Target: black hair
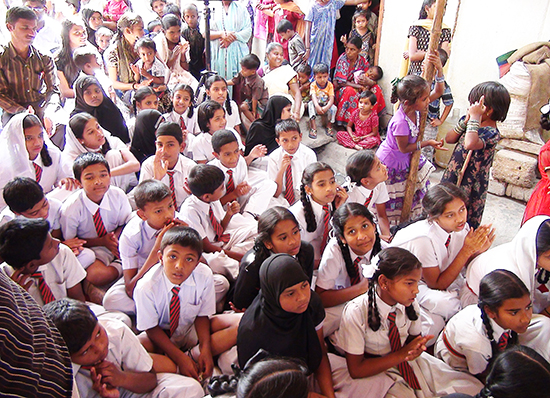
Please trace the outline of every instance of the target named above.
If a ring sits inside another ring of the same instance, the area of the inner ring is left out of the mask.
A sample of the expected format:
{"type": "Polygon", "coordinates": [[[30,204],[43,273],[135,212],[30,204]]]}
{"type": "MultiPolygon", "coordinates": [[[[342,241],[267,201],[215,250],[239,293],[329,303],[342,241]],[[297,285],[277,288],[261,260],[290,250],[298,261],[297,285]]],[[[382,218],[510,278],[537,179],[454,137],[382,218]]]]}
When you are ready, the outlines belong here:
{"type": "Polygon", "coordinates": [[[258,218],[258,233],[255,238],[253,248],[255,256],[254,261],[258,264],[262,264],[272,253],[265,245],[265,241],[271,241],[271,235],[273,234],[277,224],[281,221],[286,220],[292,220],[299,229],[299,225],[295,217],[292,212],[286,208],[281,206],[275,206],[264,211],[258,218]]]}
{"type": "MultiPolygon", "coordinates": [[[[227,88],[227,83],[225,79],[221,76],[216,74],[211,76],[206,80],[205,85],[206,90],[210,90],[212,85],[216,82],[223,81],[225,84],[227,88]]],[[[225,109],[228,115],[232,115],[231,102],[231,101],[228,94],[226,95],[225,108],[225,109]]]]}
{"type": "MultiPolygon", "coordinates": [[[[536,236],[536,254],[537,258],[550,250],[550,220],[547,220],[539,226],[536,236]]],[[[541,268],[537,274],[537,281],[542,284],[547,284],[550,280],[550,271],[545,269],[541,268]]]]}
{"type": "Polygon", "coordinates": [[[162,24],[163,30],[167,30],[171,27],[175,26],[182,27],[181,16],[179,17],[176,15],[172,13],[167,13],[166,6],[164,10],[165,14],[162,18],[162,24]]]}
{"type": "Polygon", "coordinates": [[[44,305],[42,309],[48,318],[52,321],[59,331],[67,346],[70,355],[77,353],[89,342],[98,323],[97,317],[84,302],[69,298],[63,298],[44,305]]]}
{"type": "Polygon", "coordinates": [[[178,91],[183,91],[187,92],[190,96],[191,100],[190,104],[188,108],[187,117],[190,118],[193,116],[195,104],[194,93],[194,91],[192,87],[188,85],[183,83],[179,83],[174,87],[173,92],[173,98],[175,97],[175,93],[178,91]]]}
{"type": "Polygon", "coordinates": [[[200,258],[203,251],[203,243],[201,238],[197,231],[192,228],[183,226],[176,226],[166,231],[162,239],[160,246],[160,251],[163,252],[166,247],[170,245],[177,245],[190,248],[198,254],[196,255],[200,258]]]}
{"type": "Polygon", "coordinates": [[[442,48],[438,48],[438,50],[437,51],[443,67],[445,66],[448,60],[449,56],[447,52],[442,48]]]}
{"type": "MultiPolygon", "coordinates": [[[[141,48],[147,48],[152,50],[156,53],[157,52],[156,43],[150,38],[146,36],[144,36],[136,41],[135,45],[135,49],[138,50],[141,48]]],[[[160,1],[158,0],[153,0],[156,1],[160,1]]]]}
{"type": "Polygon", "coordinates": [[[254,54],[251,53],[246,55],[241,59],[240,63],[241,67],[245,68],[249,70],[257,70],[260,66],[261,63],[259,58],[254,54]]]}
{"type": "Polygon", "coordinates": [[[354,153],[348,158],[346,166],[346,174],[350,177],[351,181],[357,184],[361,185],[361,180],[368,177],[371,172],[376,160],[376,156],[373,150],[361,150],[354,153]]]}
{"type": "Polygon", "coordinates": [[[159,1],[164,2],[166,5],[167,1],[165,0],[150,0],[150,5],[152,9],[154,2],[159,1]]]}
{"type": "MultiPolygon", "coordinates": [[[[496,313],[506,299],[518,299],[531,294],[525,285],[515,274],[510,271],[502,269],[497,269],[484,276],[480,281],[478,301],[478,306],[481,311],[481,317],[488,337],[491,343],[492,355],[493,360],[499,354],[498,343],[494,337],[494,333],[488,314],[487,316],[486,308],[496,313]]],[[[518,337],[516,332],[511,331],[509,344],[517,344],[518,337]]]]}
{"type": "Polygon", "coordinates": [[[172,136],[177,140],[180,145],[184,143],[183,136],[183,131],[178,123],[168,122],[162,122],[155,132],[155,137],[157,138],[161,136],[172,136]]]}
{"type": "MultiPolygon", "coordinates": [[[[416,256],[407,250],[399,247],[390,247],[382,250],[378,255],[379,259],[377,269],[369,281],[368,298],[368,326],[374,331],[378,331],[381,325],[381,319],[376,301],[375,292],[376,286],[379,282],[379,278],[382,274],[388,279],[392,280],[399,276],[406,275],[422,267],[420,262],[416,256]]],[[[413,303],[404,309],[409,320],[414,321],[418,319],[418,315],[414,309],[413,303]]]]}
{"type": "Polygon", "coordinates": [[[6,184],[3,190],[3,197],[6,204],[12,212],[20,214],[31,209],[41,201],[43,200],[45,196],[42,188],[36,181],[31,178],[25,177],[16,177],[6,184]]]}
{"type": "Polygon", "coordinates": [[[88,167],[96,164],[100,164],[104,165],[109,173],[110,175],[110,168],[108,163],[104,156],[98,153],[88,152],[79,155],[75,160],[73,164],[73,171],[75,178],[79,181],[81,181],[81,177],[84,170],[88,167]]]}
{"type": "Polygon", "coordinates": [[[398,100],[403,103],[407,102],[413,104],[429,89],[429,85],[427,81],[421,77],[416,75],[407,75],[396,84],[392,86],[391,98],[391,102],[395,104],[398,100]]]}
{"type": "Polygon", "coordinates": [[[312,70],[311,66],[308,64],[306,63],[299,66],[296,71],[298,73],[302,73],[308,75],[306,76],[311,76],[312,70]]]}
{"type": "Polygon", "coordinates": [[[151,95],[155,95],[158,99],[158,96],[156,92],[149,86],[145,86],[137,89],[134,93],[132,100],[132,105],[134,114],[137,115],[137,103],[142,101],[147,97],[151,95]]]}
{"type": "Polygon", "coordinates": [[[377,97],[376,96],[372,91],[368,90],[365,90],[361,92],[359,96],[359,100],[367,98],[369,101],[371,105],[375,105],[377,101],[377,97]]]}
{"type": "Polygon", "coordinates": [[[238,142],[235,135],[232,131],[225,129],[216,131],[212,136],[212,142],[213,151],[218,154],[220,153],[222,147],[227,144],[234,142],[238,142]]]}
{"type": "Polygon", "coordinates": [[[143,210],[148,203],[155,202],[160,202],[167,198],[167,197],[171,197],[171,192],[167,185],[158,180],[149,179],[143,181],[138,184],[134,190],[134,197],[137,208],[143,210]]]}
{"type": "Polygon", "coordinates": [[[357,9],[353,15],[352,18],[353,25],[355,28],[356,19],[361,16],[365,17],[367,21],[370,19],[371,13],[370,9],[365,10],[363,9],[357,9]]]}
{"type": "Polygon", "coordinates": [[[317,63],[319,64],[314,65],[313,70],[313,75],[329,73],[329,68],[326,64],[322,63],[317,63]]]}
{"type": "MultiPolygon", "coordinates": [[[[151,21],[150,21],[147,26],[147,30],[150,32],[152,32],[156,26],[161,26],[162,29],[162,24],[160,20],[159,19],[155,19],[151,21]]],[[[154,0],[156,1],[158,0],[154,0]]]]}
{"type": "Polygon", "coordinates": [[[486,398],[490,397],[497,398],[550,398],[550,391],[547,386],[550,382],[550,365],[541,355],[531,348],[525,346],[517,345],[505,351],[495,359],[492,365],[483,390],[475,397],[486,398]]]}
{"type": "Polygon", "coordinates": [[[427,14],[426,7],[430,8],[436,1],[437,0],[424,0],[421,7],[419,14],[419,19],[427,19],[427,14]]]}
{"type": "Polygon", "coordinates": [[[289,30],[294,31],[294,28],[291,22],[287,19],[283,19],[277,24],[276,28],[276,32],[279,34],[285,33],[289,30]]]}
{"type": "Polygon", "coordinates": [[[189,10],[191,10],[195,11],[198,16],[199,14],[199,12],[197,7],[196,4],[187,2],[182,7],[183,14],[184,13],[189,10]]]}
{"type": "Polygon", "coordinates": [[[20,269],[24,267],[33,260],[40,260],[41,256],[41,252],[48,236],[50,228],[48,220],[39,219],[15,218],[0,227],[0,256],[4,261],[15,269],[20,269]]]}
{"type": "Polygon", "coordinates": [[[299,124],[293,119],[285,119],[277,122],[275,126],[275,130],[276,138],[279,138],[281,132],[291,132],[297,131],[300,135],[302,134],[300,128],[299,124]]]}
{"type": "Polygon", "coordinates": [[[84,66],[88,63],[92,62],[92,57],[97,60],[97,50],[87,46],[77,48],[73,52],[73,59],[76,66],[81,70],[82,70],[84,66]]]}
{"type": "MultiPolygon", "coordinates": [[[[79,0],[65,0],[65,2],[66,4],[74,7],[76,12],[80,12],[81,6],[81,1],[79,0]]],[[[125,1],[126,3],[126,0],[125,1]]]]}
{"type": "Polygon", "coordinates": [[[304,210],[304,214],[306,222],[306,228],[307,232],[313,232],[317,230],[317,225],[311,202],[311,199],[307,193],[306,194],[305,186],[309,186],[311,188],[314,178],[315,174],[324,171],[329,170],[335,173],[331,166],[326,163],[322,162],[316,162],[311,164],[310,164],[304,169],[301,181],[301,185],[300,189],[301,195],[300,199],[302,203],[304,210]]]}
{"type": "MultiPolygon", "coordinates": [[[[182,26],[181,25],[181,18],[182,16],[180,8],[175,4],[173,3],[167,3],[164,9],[164,16],[168,15],[172,15],[178,18],[180,22],[180,25],[177,26],[182,26]]],[[[175,26],[177,25],[169,25],[171,26],[175,26]]],[[[163,28],[164,26],[164,21],[163,23],[163,28]]],[[[169,28],[164,28],[167,29],[169,28]]]]}
{"type": "Polygon", "coordinates": [[[452,201],[457,198],[463,201],[466,206],[468,203],[468,197],[461,188],[454,184],[443,182],[429,188],[422,200],[422,207],[429,220],[434,220],[443,214],[447,205],[452,201]]]}
{"type": "Polygon", "coordinates": [[[483,95],[484,97],[484,105],[493,110],[492,114],[490,116],[491,120],[496,121],[505,121],[510,105],[511,99],[508,90],[500,83],[492,81],[477,84],[470,92],[468,98],[469,103],[472,104],[480,100],[483,95]]]}
{"type": "Polygon", "coordinates": [[[349,38],[347,42],[348,43],[354,45],[357,49],[361,50],[362,48],[363,43],[361,38],[358,36],[354,36],[350,38],[349,38]]]}
{"type": "MultiPolygon", "coordinates": [[[[39,118],[34,114],[29,114],[25,116],[22,122],[23,131],[31,127],[40,126],[43,130],[43,126],[39,118]]],[[[53,162],[48,150],[47,145],[44,141],[43,146],[40,152],[40,156],[43,164],[46,168],[47,167],[51,166],[53,162]]]]}
{"type": "Polygon", "coordinates": [[[376,79],[376,81],[381,79],[383,76],[383,70],[380,66],[376,65],[372,65],[367,69],[372,69],[376,70],[377,76],[378,74],[378,79],[376,79]]]}
{"type": "MultiPolygon", "coordinates": [[[[90,114],[85,112],[81,112],[74,115],[70,118],[69,122],[69,126],[77,139],[83,139],[84,130],[88,122],[93,119],[98,120],[90,114]]],[[[104,155],[111,150],[110,144],[106,138],[105,142],[101,148],[101,153],[104,155]]]]}
{"type": "Polygon", "coordinates": [[[6,13],[6,23],[13,25],[20,19],[31,20],[38,20],[38,18],[34,11],[31,8],[23,6],[15,6],[9,8],[6,13]]]}
{"type": "Polygon", "coordinates": [[[268,358],[254,364],[244,371],[239,380],[236,393],[236,398],[307,398],[309,393],[308,372],[306,366],[294,359],[276,358],[268,358]]]}
{"type": "MultiPolygon", "coordinates": [[[[215,101],[211,100],[207,100],[198,106],[197,121],[202,132],[210,132],[208,125],[210,121],[214,116],[215,112],[221,109],[224,109],[220,104],[215,101]]],[[[224,112],[225,115],[225,109],[224,112]]]]}
{"type": "Polygon", "coordinates": [[[345,263],[346,269],[351,280],[357,277],[355,268],[352,261],[349,248],[347,243],[345,243],[344,231],[346,223],[350,217],[357,216],[365,217],[373,226],[375,233],[375,241],[371,253],[371,258],[378,254],[381,250],[381,243],[376,223],[372,214],[365,206],[359,203],[346,203],[338,208],[333,214],[332,223],[334,232],[345,263]]]}
{"type": "Polygon", "coordinates": [[[71,84],[71,81],[77,77],[79,73],[79,69],[76,64],[73,58],[73,52],[70,45],[70,32],[73,26],[82,26],[86,33],[86,26],[80,17],[72,16],[61,21],[61,42],[62,44],[59,52],[56,57],[56,63],[63,66],[63,72],[68,83],[71,84]]]}
{"type": "Polygon", "coordinates": [[[206,194],[211,194],[223,184],[226,179],[222,170],[216,166],[204,164],[199,164],[191,169],[188,176],[188,185],[190,190],[195,196],[200,197],[206,194]]]}

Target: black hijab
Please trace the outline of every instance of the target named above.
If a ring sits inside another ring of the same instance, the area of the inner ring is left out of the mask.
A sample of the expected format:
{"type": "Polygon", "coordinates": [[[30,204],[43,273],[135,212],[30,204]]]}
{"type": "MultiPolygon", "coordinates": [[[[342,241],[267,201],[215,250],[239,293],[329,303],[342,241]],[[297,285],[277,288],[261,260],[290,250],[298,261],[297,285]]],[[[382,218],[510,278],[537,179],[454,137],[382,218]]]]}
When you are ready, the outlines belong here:
{"type": "Polygon", "coordinates": [[[134,133],[130,149],[138,161],[141,163],[150,156],[155,154],[156,150],[155,139],[155,133],[160,123],[159,119],[162,118],[162,114],[158,110],[152,109],[147,109],[138,113],[135,123],[134,133]]]}
{"type": "Polygon", "coordinates": [[[89,19],[93,16],[94,13],[101,13],[97,10],[96,10],[89,8],[83,8],[81,11],[82,17],[86,28],[88,40],[89,44],[90,43],[95,47],[97,48],[98,46],[96,42],[95,35],[96,31],[92,29],[89,23],[89,19]]]}
{"type": "Polygon", "coordinates": [[[263,349],[276,356],[299,358],[307,364],[310,372],[316,371],[320,364],[322,357],[322,350],[315,327],[321,322],[325,315],[320,299],[315,292],[311,292],[311,299],[307,310],[303,313],[299,314],[287,312],[280,306],[279,297],[284,290],[308,279],[299,263],[291,256],[287,254],[275,254],[264,261],[260,269],[260,282],[261,290],[250,307],[245,312],[238,329],[237,346],[239,363],[242,369],[247,361],[256,354],[259,349],[263,349]]]}
{"type": "Polygon", "coordinates": [[[82,76],[75,81],[74,86],[76,97],[76,102],[75,109],[72,111],[71,116],[83,112],[89,113],[97,119],[101,127],[108,131],[113,135],[119,138],[126,144],[130,142],[130,138],[126,124],[122,114],[118,108],[106,94],[98,80],[93,76],[82,76]],[[101,90],[103,94],[103,102],[97,107],[88,106],[83,97],[84,91],[93,84],[97,85],[101,90]]]}
{"type": "Polygon", "coordinates": [[[269,99],[262,118],[257,120],[252,123],[246,137],[245,156],[249,154],[252,149],[258,144],[262,144],[266,146],[269,154],[280,146],[276,142],[275,128],[276,122],[280,119],[283,108],[291,104],[290,100],[284,96],[280,95],[275,95],[269,99]]]}

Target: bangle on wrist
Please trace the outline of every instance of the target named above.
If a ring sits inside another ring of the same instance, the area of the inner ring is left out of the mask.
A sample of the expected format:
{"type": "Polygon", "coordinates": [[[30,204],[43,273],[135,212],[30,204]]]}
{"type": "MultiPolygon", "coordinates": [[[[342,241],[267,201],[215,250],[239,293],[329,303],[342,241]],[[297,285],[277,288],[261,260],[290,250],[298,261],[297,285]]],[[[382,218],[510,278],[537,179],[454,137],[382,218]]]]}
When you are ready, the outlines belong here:
{"type": "Polygon", "coordinates": [[[136,83],[133,83],[132,85],[132,89],[135,90],[136,90],[136,83]]]}
{"type": "Polygon", "coordinates": [[[421,141],[417,141],[416,145],[417,149],[417,150],[421,150],[421,141]]]}
{"type": "Polygon", "coordinates": [[[435,79],[436,83],[444,83],[445,81],[444,75],[443,75],[440,77],[436,76],[435,79]]]}

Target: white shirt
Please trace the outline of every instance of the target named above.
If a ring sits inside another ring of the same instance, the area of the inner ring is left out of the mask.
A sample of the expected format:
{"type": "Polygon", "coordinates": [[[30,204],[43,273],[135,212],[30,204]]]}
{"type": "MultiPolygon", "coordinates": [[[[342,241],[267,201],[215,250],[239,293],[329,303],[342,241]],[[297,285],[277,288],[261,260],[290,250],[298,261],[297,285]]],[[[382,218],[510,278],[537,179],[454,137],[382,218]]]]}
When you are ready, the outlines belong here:
{"type": "Polygon", "coordinates": [[[186,222],[189,226],[197,231],[202,239],[207,238],[212,243],[216,243],[216,234],[209,218],[209,210],[211,207],[214,214],[220,225],[226,213],[223,208],[219,200],[214,202],[208,203],[204,202],[192,194],[182,205],[179,213],[177,217],[186,222]]]}
{"type": "Polygon", "coordinates": [[[226,111],[225,115],[226,119],[226,129],[234,129],[234,127],[241,124],[241,118],[240,120],[239,110],[238,106],[235,101],[231,100],[230,99],[230,104],[232,113],[230,116],[229,114],[225,108],[225,102],[223,106],[225,111],[226,111]]]}
{"type": "MultiPolygon", "coordinates": [[[[248,167],[245,159],[241,156],[240,156],[236,167],[231,169],[233,172],[233,179],[235,188],[239,184],[243,182],[248,182],[248,167]]],[[[213,165],[221,169],[224,173],[225,179],[224,184],[227,191],[227,185],[229,180],[229,176],[228,171],[230,169],[224,166],[219,159],[215,158],[208,163],[211,165],[213,165]]]]}
{"type": "MultiPolygon", "coordinates": [[[[35,163],[42,168],[41,178],[39,182],[45,193],[51,192],[59,181],[64,178],[73,177],[72,164],[69,160],[62,156],[61,151],[53,145],[48,146],[48,151],[52,159],[52,163],[49,167],[44,166],[40,153],[33,162],[29,160],[30,163],[35,163]]],[[[32,170],[35,170],[33,165],[31,164],[32,170]]]]}
{"type": "MultiPolygon", "coordinates": [[[[137,283],[134,295],[134,299],[136,303],[137,323],[138,330],[144,331],[157,326],[163,329],[170,329],[170,302],[172,295],[171,290],[175,285],[169,281],[164,271],[163,265],[159,263],[151,268],[137,283]]],[[[178,328],[171,338],[174,342],[178,342],[181,338],[185,337],[192,327],[196,317],[213,315],[215,311],[215,296],[213,274],[210,268],[204,264],[198,263],[195,269],[191,274],[180,286],[179,296],[180,302],[180,316],[178,328]]]]}
{"type": "Polygon", "coordinates": [[[372,191],[358,184],[348,193],[349,196],[347,202],[350,203],[359,203],[364,205],[366,201],[372,193],[372,197],[370,202],[367,208],[375,215],[377,215],[376,208],[376,204],[384,204],[390,199],[388,194],[387,187],[385,183],[379,183],[372,191]]]}
{"type": "MultiPolygon", "coordinates": [[[[163,116],[166,122],[171,122],[176,123],[180,126],[180,119],[182,117],[188,132],[189,133],[194,136],[200,133],[200,129],[198,125],[197,118],[197,109],[194,109],[193,115],[189,119],[188,114],[188,109],[183,114],[179,114],[174,110],[168,113],[165,113],[163,116]]],[[[189,149],[190,143],[189,139],[192,138],[188,133],[187,140],[186,144],[189,149]]]]}
{"type": "Polygon", "coordinates": [[[57,51],[61,48],[62,44],[61,39],[61,25],[56,21],[44,13],[43,14],[42,19],[44,22],[44,27],[37,32],[32,44],[37,50],[46,55],[53,57],[57,51]]]}
{"type": "MultiPolygon", "coordinates": [[[[148,70],[150,74],[154,77],[164,77],[164,85],[168,81],[169,77],[169,70],[165,64],[159,59],[155,57],[152,67],[148,70]]],[[[140,58],[135,64],[140,70],[143,66],[143,62],[140,58]]],[[[155,87],[160,85],[154,84],[154,88],[155,87]]],[[[142,78],[142,82],[147,79],[142,78]]]]}
{"type": "Polygon", "coordinates": [[[140,269],[146,261],[154,246],[157,234],[161,230],[156,230],[151,227],[146,220],[143,220],[135,213],[123,229],[119,239],[119,252],[123,270],[130,269],[140,269]]]}
{"type": "MultiPolygon", "coordinates": [[[[300,226],[302,239],[303,240],[310,243],[314,247],[315,253],[315,259],[321,259],[322,254],[321,247],[323,237],[324,227],[323,223],[324,219],[324,215],[323,206],[312,200],[311,201],[312,208],[314,213],[317,227],[315,231],[311,232],[307,232],[307,224],[305,218],[304,208],[302,203],[299,199],[294,205],[289,208],[296,218],[300,226]]],[[[329,210],[333,206],[329,204],[329,210]]],[[[331,228],[330,223],[329,224],[329,228],[331,228]]]]}
{"type": "Polygon", "coordinates": [[[124,225],[129,219],[132,212],[129,201],[125,193],[119,188],[110,186],[99,205],[91,201],[86,195],[83,189],[76,190],[63,204],[61,211],[61,228],[65,239],[71,239],[77,237],[84,239],[92,239],[98,237],[93,220],[93,216],[99,208],[100,213],[107,232],[112,232],[119,227],[124,225]]]}
{"type": "MultiPolygon", "coordinates": [[[[213,151],[212,142],[211,144],[212,137],[211,133],[204,132],[196,136],[193,140],[191,151],[193,154],[193,159],[196,161],[209,161],[214,158],[213,151]]],[[[232,130],[234,134],[237,138],[238,144],[240,149],[244,151],[244,146],[242,142],[241,138],[239,134],[232,130]]]]}
{"type": "MultiPolygon", "coordinates": [[[[282,164],[283,157],[286,155],[292,156],[291,164],[292,168],[292,177],[294,189],[295,199],[299,201],[300,195],[300,188],[303,171],[308,165],[317,162],[317,157],[314,151],[302,143],[301,142],[297,150],[293,155],[289,154],[281,147],[278,148],[271,153],[268,157],[268,165],[267,169],[268,175],[271,180],[275,181],[282,164]]],[[[283,177],[283,185],[280,197],[284,197],[284,193],[286,189],[286,174],[283,177]]]]}
{"type": "MultiPolygon", "coordinates": [[[[337,242],[338,238],[334,237],[329,240],[323,253],[319,267],[318,274],[316,281],[316,286],[326,290],[338,290],[350,287],[351,285],[350,279],[346,267],[342,252],[337,242]]],[[[363,280],[364,278],[362,270],[364,265],[370,264],[370,251],[358,262],[360,279],[363,280]]],[[[348,246],[346,250],[348,249],[353,263],[358,257],[348,246]]]]}
{"type": "MultiPolygon", "coordinates": [[[[38,269],[42,274],[45,281],[56,299],[66,298],[68,289],[72,288],[86,278],[87,273],[78,261],[76,257],[70,248],[64,244],[60,244],[58,254],[50,263],[42,265],[38,269]]],[[[29,293],[40,306],[45,305],[38,286],[38,279],[34,278],[28,278],[32,283],[28,290],[29,293]]],[[[0,267],[9,276],[13,275],[14,269],[4,262],[0,267]]]]}
{"type": "MultiPolygon", "coordinates": [[[[47,220],[50,225],[50,231],[60,229],[60,219],[61,215],[60,210],[61,210],[62,202],[55,198],[47,198],[49,205],[49,210],[47,220]]],[[[0,214],[0,226],[16,218],[26,218],[21,215],[16,216],[10,209],[9,207],[5,207],[0,214]]]]}
{"type": "MultiPolygon", "coordinates": [[[[405,307],[400,304],[390,306],[381,300],[377,294],[375,294],[376,301],[381,321],[380,327],[377,331],[373,331],[368,325],[368,304],[369,300],[367,294],[363,294],[349,302],[344,309],[341,320],[340,327],[336,332],[335,339],[335,344],[346,352],[353,355],[362,355],[365,353],[383,356],[389,354],[391,351],[389,336],[388,314],[392,312],[396,311],[396,325],[399,331],[402,347],[409,335],[415,336],[421,334],[421,324],[420,317],[415,321],[409,320],[405,312],[405,307]]],[[[420,308],[416,300],[413,304],[415,310],[418,315],[420,314],[420,308]]]]}
{"type": "MultiPolygon", "coordinates": [[[[173,176],[175,188],[176,199],[178,207],[178,209],[189,195],[184,188],[185,181],[190,171],[196,164],[194,161],[180,154],[179,155],[178,160],[174,168],[170,170],[174,172],[173,176]]],[[[139,183],[147,179],[154,179],[154,156],[149,156],[142,164],[139,183]]],[[[170,188],[170,179],[167,173],[160,181],[170,188]]]]}

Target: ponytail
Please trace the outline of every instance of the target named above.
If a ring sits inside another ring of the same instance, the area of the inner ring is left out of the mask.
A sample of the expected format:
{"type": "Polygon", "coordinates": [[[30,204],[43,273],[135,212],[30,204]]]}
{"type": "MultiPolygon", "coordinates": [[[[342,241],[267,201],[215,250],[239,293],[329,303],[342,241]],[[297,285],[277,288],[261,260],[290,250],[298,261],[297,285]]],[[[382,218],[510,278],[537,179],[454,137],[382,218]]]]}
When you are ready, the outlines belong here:
{"type": "Polygon", "coordinates": [[[317,230],[317,225],[315,217],[312,206],[311,201],[305,190],[305,186],[303,183],[300,188],[300,199],[302,203],[304,209],[304,213],[306,224],[306,228],[307,232],[313,232],[317,230]]]}

